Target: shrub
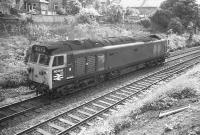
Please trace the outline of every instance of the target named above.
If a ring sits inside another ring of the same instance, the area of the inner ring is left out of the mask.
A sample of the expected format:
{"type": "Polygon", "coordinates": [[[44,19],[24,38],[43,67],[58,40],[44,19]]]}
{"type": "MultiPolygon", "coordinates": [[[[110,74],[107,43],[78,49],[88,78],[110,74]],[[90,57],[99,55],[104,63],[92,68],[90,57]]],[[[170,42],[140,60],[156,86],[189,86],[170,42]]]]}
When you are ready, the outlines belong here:
{"type": "Polygon", "coordinates": [[[69,1],[69,2],[66,8],[66,13],[70,15],[74,15],[78,14],[82,7],[81,8],[81,3],[77,0],[72,0],[74,1],[69,1]]]}
{"type": "Polygon", "coordinates": [[[140,24],[146,28],[149,28],[151,25],[151,20],[148,18],[143,18],[145,19],[141,19],[139,22],[140,24]]]}
{"type": "Polygon", "coordinates": [[[184,27],[183,26],[180,19],[178,18],[172,18],[168,26],[168,29],[172,29],[174,33],[182,34],[183,32],[184,27]]]}
{"type": "Polygon", "coordinates": [[[171,19],[172,15],[172,14],[173,13],[168,10],[164,10],[160,9],[156,11],[151,17],[151,21],[152,21],[157,24],[163,27],[163,28],[167,28],[171,19]]]}
{"type": "Polygon", "coordinates": [[[23,85],[27,85],[28,81],[28,75],[26,71],[27,70],[18,70],[20,71],[15,71],[10,73],[4,74],[1,76],[0,77],[0,86],[4,88],[7,88],[18,87],[23,85]]]}
{"type": "Polygon", "coordinates": [[[175,34],[172,34],[168,36],[169,42],[168,47],[168,51],[174,51],[179,49],[187,47],[186,46],[186,40],[187,40],[184,36],[180,36],[175,34]]]}
{"type": "Polygon", "coordinates": [[[110,5],[106,11],[105,15],[106,17],[106,21],[110,23],[118,23],[122,21],[123,14],[123,10],[122,7],[113,5],[111,7],[110,5]]]}
{"type": "Polygon", "coordinates": [[[46,25],[40,25],[30,24],[27,26],[28,34],[27,33],[29,41],[39,41],[43,39],[47,38],[47,37],[49,34],[50,27],[46,25]]]}
{"type": "Polygon", "coordinates": [[[57,14],[61,15],[65,15],[66,14],[66,10],[64,8],[60,8],[57,10],[57,14]]]}
{"type": "Polygon", "coordinates": [[[76,22],[79,24],[86,24],[86,23],[90,24],[94,22],[95,21],[95,17],[100,15],[99,14],[94,8],[88,8],[90,9],[86,8],[82,8],[84,9],[81,9],[80,13],[76,15],[76,22]]]}

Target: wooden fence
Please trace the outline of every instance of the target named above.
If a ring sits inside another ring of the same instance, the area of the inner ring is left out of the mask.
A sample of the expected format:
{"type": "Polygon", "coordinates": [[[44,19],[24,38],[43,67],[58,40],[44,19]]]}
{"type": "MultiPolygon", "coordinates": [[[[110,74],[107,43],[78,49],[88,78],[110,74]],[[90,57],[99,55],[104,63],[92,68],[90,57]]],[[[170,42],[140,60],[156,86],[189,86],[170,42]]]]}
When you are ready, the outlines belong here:
{"type": "Polygon", "coordinates": [[[67,18],[67,16],[62,15],[64,16],[58,15],[32,15],[32,19],[34,23],[64,23],[67,18]]]}

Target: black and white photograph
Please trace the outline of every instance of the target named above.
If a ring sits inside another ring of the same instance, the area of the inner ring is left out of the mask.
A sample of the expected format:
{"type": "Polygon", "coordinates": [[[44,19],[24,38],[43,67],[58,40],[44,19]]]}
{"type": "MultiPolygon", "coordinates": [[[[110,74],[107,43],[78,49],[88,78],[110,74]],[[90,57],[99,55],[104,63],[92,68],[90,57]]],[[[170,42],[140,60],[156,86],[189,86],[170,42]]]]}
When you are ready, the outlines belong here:
{"type": "Polygon", "coordinates": [[[0,135],[200,135],[200,0],[0,0],[0,135]]]}

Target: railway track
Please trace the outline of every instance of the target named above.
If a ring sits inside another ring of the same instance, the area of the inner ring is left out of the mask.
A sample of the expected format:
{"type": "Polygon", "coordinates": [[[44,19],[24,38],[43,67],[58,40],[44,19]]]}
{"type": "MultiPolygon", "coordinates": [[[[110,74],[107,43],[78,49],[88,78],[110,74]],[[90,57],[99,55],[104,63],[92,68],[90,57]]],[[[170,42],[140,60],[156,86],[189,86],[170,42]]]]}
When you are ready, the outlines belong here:
{"type": "Polygon", "coordinates": [[[172,57],[180,55],[180,54],[192,52],[196,50],[199,50],[200,48],[200,46],[196,46],[198,47],[193,47],[182,50],[170,53],[169,57],[172,57]]]}
{"type": "Polygon", "coordinates": [[[121,104],[129,99],[134,97],[137,98],[139,94],[141,94],[150,87],[155,84],[156,84],[161,81],[165,80],[169,78],[175,74],[179,73],[192,66],[200,62],[200,56],[198,55],[186,60],[164,68],[158,71],[145,76],[125,86],[106,94],[102,96],[92,100],[77,107],[63,113],[53,118],[47,120],[34,126],[19,133],[16,134],[19,135],[39,134],[48,135],[55,135],[53,134],[60,135],[69,134],[73,132],[76,132],[75,129],[79,129],[80,130],[82,126],[87,125],[93,125],[89,122],[95,118],[102,119],[102,117],[106,117],[106,112],[111,111],[118,105],[121,104]]]}
{"type": "Polygon", "coordinates": [[[44,96],[38,96],[31,98],[23,101],[11,104],[4,106],[3,105],[0,109],[0,123],[2,123],[13,118],[31,111],[40,107],[48,104],[47,100],[45,100],[44,96]]]}
{"type": "MultiPolygon", "coordinates": [[[[8,121],[20,116],[26,115],[27,113],[31,113],[35,110],[39,108],[42,108],[43,106],[51,104],[51,102],[56,102],[55,100],[51,101],[47,100],[44,96],[37,96],[39,97],[34,97],[30,99],[25,100],[20,102],[15,103],[1,107],[0,108],[0,125],[3,124],[3,125],[8,121]]],[[[168,63],[172,61],[174,61],[178,59],[192,55],[199,55],[200,51],[198,50],[189,51],[189,53],[186,53],[180,57],[168,59],[167,58],[166,63],[168,63]]]]}

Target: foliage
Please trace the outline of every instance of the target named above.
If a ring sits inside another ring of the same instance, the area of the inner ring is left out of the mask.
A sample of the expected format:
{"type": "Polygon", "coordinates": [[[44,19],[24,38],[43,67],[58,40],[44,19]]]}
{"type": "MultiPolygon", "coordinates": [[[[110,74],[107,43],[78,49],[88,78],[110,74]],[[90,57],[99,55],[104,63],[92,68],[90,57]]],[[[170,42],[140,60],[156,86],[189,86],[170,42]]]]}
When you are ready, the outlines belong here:
{"type": "Polygon", "coordinates": [[[109,7],[108,5],[107,11],[104,12],[106,13],[104,13],[107,18],[107,20],[106,18],[107,22],[112,23],[118,23],[122,21],[123,17],[123,11],[122,7],[114,5],[110,5],[109,7]]]}
{"type": "Polygon", "coordinates": [[[168,51],[172,52],[173,51],[184,48],[186,47],[186,43],[187,39],[185,35],[181,36],[174,34],[172,34],[168,36],[169,43],[168,47],[168,51]]]}
{"type": "Polygon", "coordinates": [[[3,0],[2,2],[1,0],[1,5],[7,7],[5,6],[9,7],[7,6],[11,7],[14,7],[15,4],[13,0],[3,0]]]}
{"type": "Polygon", "coordinates": [[[96,0],[95,0],[94,4],[94,8],[98,11],[100,9],[101,5],[100,1],[96,0]]]}
{"type": "Polygon", "coordinates": [[[175,16],[180,18],[182,23],[186,28],[190,22],[196,23],[197,11],[197,5],[195,0],[168,0],[164,2],[161,6],[162,9],[164,9],[172,11],[174,15],[175,16]]]}
{"type": "Polygon", "coordinates": [[[151,20],[148,18],[143,18],[145,19],[141,19],[139,22],[139,24],[140,24],[146,28],[149,28],[151,25],[151,20]]]}
{"type": "Polygon", "coordinates": [[[138,15],[139,15],[139,10],[138,9],[128,8],[127,7],[125,14],[125,16],[138,15]]]}
{"type": "Polygon", "coordinates": [[[172,18],[168,26],[168,29],[172,29],[174,33],[182,34],[183,32],[183,26],[180,19],[176,17],[177,18],[172,18]]]}
{"type": "Polygon", "coordinates": [[[61,15],[65,15],[66,14],[66,10],[64,8],[60,8],[57,10],[57,14],[61,15]]]}
{"type": "Polygon", "coordinates": [[[95,17],[100,15],[99,14],[94,8],[82,8],[79,14],[76,15],[76,20],[78,24],[82,24],[86,23],[90,24],[94,22],[95,21],[95,17]]]}
{"type": "Polygon", "coordinates": [[[174,27],[176,22],[176,26],[180,28],[176,28],[176,31],[179,31],[182,23],[184,29],[186,29],[191,22],[197,26],[198,28],[200,25],[200,19],[196,16],[199,16],[198,11],[198,7],[195,0],[167,0],[163,2],[160,7],[161,9],[156,12],[152,17],[152,21],[153,21],[163,27],[165,28],[169,27],[168,26],[170,22],[172,26],[172,22],[174,27]],[[180,21],[172,19],[172,18],[176,18],[177,16],[180,20],[180,21]],[[168,14],[170,15],[167,15],[168,14]],[[161,17],[162,16],[164,17],[161,17]]]}
{"type": "Polygon", "coordinates": [[[69,3],[68,3],[66,8],[65,6],[66,9],[66,13],[69,15],[73,15],[78,14],[82,7],[80,2],[77,0],[71,0],[73,1],[69,1],[69,3]]]}
{"type": "Polygon", "coordinates": [[[157,24],[163,27],[163,28],[167,28],[171,18],[173,15],[171,11],[167,10],[163,9],[165,10],[160,9],[156,11],[151,18],[152,21],[157,24]]]}
{"type": "Polygon", "coordinates": [[[4,74],[1,76],[0,77],[0,86],[3,88],[10,88],[22,86],[27,86],[28,84],[28,75],[26,71],[27,70],[18,70],[20,71],[15,71],[10,73],[4,74]]]}
{"type": "Polygon", "coordinates": [[[86,7],[94,4],[94,2],[98,1],[96,0],[79,0],[80,4],[81,3],[83,7],[86,7]]]}

